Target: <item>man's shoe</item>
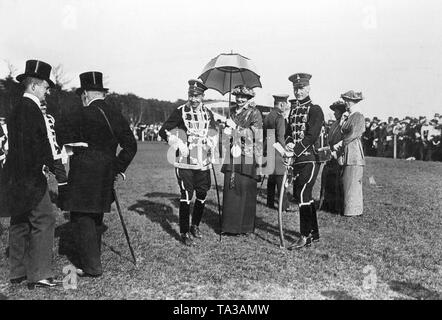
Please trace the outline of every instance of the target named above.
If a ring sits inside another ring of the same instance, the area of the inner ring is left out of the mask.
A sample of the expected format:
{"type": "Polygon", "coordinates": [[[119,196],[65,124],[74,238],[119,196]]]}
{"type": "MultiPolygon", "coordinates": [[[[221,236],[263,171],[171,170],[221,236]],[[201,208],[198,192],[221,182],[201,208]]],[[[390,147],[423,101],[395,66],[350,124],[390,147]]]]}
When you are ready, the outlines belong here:
{"type": "Polygon", "coordinates": [[[56,280],[55,280],[52,278],[47,278],[49,279],[45,279],[32,283],[28,283],[28,289],[32,290],[36,288],[36,287],[49,288],[53,288],[58,286],[62,284],[62,281],[56,280]]]}
{"type": "Polygon", "coordinates": [[[21,276],[23,277],[13,278],[15,279],[10,279],[10,283],[13,284],[19,284],[26,280],[28,278],[25,276],[21,276]]]}
{"type": "Polygon", "coordinates": [[[202,234],[201,231],[200,231],[198,226],[194,225],[192,225],[190,229],[191,234],[196,238],[200,239],[202,238],[202,234]]]}
{"type": "Polygon", "coordinates": [[[313,242],[319,242],[320,240],[320,238],[319,233],[312,233],[311,237],[313,242]]]}
{"type": "Polygon", "coordinates": [[[103,275],[101,274],[91,274],[86,272],[81,269],[77,268],[76,271],[78,277],[80,277],[85,278],[83,277],[97,278],[103,275]]]}
{"type": "Polygon", "coordinates": [[[297,241],[288,248],[290,250],[297,249],[301,249],[301,248],[310,246],[312,242],[312,238],[311,236],[305,237],[307,236],[301,236],[297,241]]]}
{"type": "Polygon", "coordinates": [[[184,245],[188,246],[192,246],[193,245],[193,241],[190,235],[190,233],[183,233],[185,234],[181,234],[181,239],[184,244],[184,245]]]}

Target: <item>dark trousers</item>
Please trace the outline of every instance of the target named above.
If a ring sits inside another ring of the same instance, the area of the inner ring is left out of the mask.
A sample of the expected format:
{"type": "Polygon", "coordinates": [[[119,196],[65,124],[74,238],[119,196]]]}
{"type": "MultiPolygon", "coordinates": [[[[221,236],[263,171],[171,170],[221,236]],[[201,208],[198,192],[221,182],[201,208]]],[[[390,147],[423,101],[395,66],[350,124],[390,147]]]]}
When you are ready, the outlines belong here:
{"type": "Polygon", "coordinates": [[[192,225],[199,226],[203,214],[207,192],[210,188],[211,184],[210,170],[200,170],[182,169],[176,168],[176,174],[181,194],[179,215],[180,233],[183,234],[189,232],[190,204],[195,190],[196,195],[196,199],[192,216],[192,225]]]}
{"type": "Polygon", "coordinates": [[[53,276],[52,269],[53,248],[55,225],[55,212],[47,189],[44,196],[34,209],[22,215],[11,217],[9,233],[9,248],[10,278],[13,279],[25,276],[29,282],[36,282],[53,276]]]}
{"type": "Polygon", "coordinates": [[[300,206],[300,232],[302,236],[306,236],[307,237],[310,235],[315,235],[315,237],[319,238],[319,231],[317,217],[316,209],[314,204],[309,205],[305,206],[300,206]]]}
{"type": "Polygon", "coordinates": [[[93,213],[71,212],[70,215],[73,226],[74,239],[76,248],[76,260],[77,264],[76,267],[80,268],[85,272],[92,275],[101,275],[103,272],[101,261],[101,239],[104,228],[103,221],[104,213],[93,213]]]}
{"type": "Polygon", "coordinates": [[[321,163],[309,162],[308,163],[296,164],[293,167],[293,172],[294,176],[297,176],[294,182],[294,186],[296,187],[296,195],[299,200],[300,220],[300,232],[303,236],[307,236],[311,234],[319,234],[315,204],[312,195],[312,191],[318,175],[321,163]]]}
{"type": "MultiPolygon", "coordinates": [[[[277,187],[278,203],[279,201],[279,196],[281,192],[282,187],[283,175],[269,175],[267,185],[267,206],[270,207],[274,207],[275,195],[275,190],[277,187]]],[[[283,199],[282,210],[284,211],[286,210],[288,206],[288,202],[287,197],[285,191],[283,199]]]]}

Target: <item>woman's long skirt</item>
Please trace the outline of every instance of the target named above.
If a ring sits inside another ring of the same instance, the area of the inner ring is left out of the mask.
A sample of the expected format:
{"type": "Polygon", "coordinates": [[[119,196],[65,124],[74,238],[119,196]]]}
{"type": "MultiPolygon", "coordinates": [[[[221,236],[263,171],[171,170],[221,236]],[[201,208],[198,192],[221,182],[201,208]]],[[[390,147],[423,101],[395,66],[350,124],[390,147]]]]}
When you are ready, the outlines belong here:
{"type": "Polygon", "coordinates": [[[226,172],[224,178],[223,204],[222,223],[222,233],[239,234],[252,233],[254,232],[256,211],[257,193],[257,182],[255,179],[236,173],[234,177],[234,185],[231,184],[231,178],[232,172],[226,172]]]}
{"type": "Polygon", "coordinates": [[[342,179],[342,168],[334,158],[326,163],[323,169],[321,180],[321,197],[323,200],[322,205],[320,209],[332,213],[339,214],[343,214],[344,200],[343,186],[342,179]]]}
{"type": "Polygon", "coordinates": [[[363,214],[363,195],[362,191],[363,171],[364,166],[344,166],[343,177],[344,199],[344,216],[358,216],[363,214]]]}

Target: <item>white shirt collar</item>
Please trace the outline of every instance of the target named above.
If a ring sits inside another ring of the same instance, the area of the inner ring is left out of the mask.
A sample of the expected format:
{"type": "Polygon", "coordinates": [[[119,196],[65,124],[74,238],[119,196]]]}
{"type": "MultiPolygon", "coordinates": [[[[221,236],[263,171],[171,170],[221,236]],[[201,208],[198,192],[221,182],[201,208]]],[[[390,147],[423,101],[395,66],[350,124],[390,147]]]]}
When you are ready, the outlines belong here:
{"type": "Polygon", "coordinates": [[[91,100],[87,106],[90,106],[94,101],[99,100],[104,100],[104,98],[96,98],[92,100],[91,100]]]}
{"type": "Polygon", "coordinates": [[[40,110],[41,103],[40,101],[35,95],[25,92],[23,95],[23,97],[26,97],[32,100],[36,103],[40,110]]]}

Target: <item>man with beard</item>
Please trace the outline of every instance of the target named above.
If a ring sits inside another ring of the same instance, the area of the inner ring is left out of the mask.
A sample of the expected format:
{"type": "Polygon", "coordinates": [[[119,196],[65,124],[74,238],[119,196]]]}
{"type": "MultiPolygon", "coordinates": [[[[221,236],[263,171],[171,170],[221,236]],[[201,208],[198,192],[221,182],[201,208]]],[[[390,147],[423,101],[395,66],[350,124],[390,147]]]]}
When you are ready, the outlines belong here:
{"type": "Polygon", "coordinates": [[[212,159],[215,154],[214,150],[217,144],[218,134],[214,118],[212,113],[203,103],[204,93],[207,88],[201,81],[192,79],[188,81],[189,86],[188,91],[188,99],[187,103],[178,107],[166,121],[160,129],[159,134],[163,140],[167,141],[174,151],[176,156],[174,164],[177,178],[181,193],[179,213],[179,224],[182,243],[187,246],[191,246],[194,244],[191,235],[195,238],[200,239],[203,237],[199,227],[203,214],[207,193],[211,185],[210,169],[212,164],[212,159]],[[196,194],[196,201],[193,209],[191,226],[189,228],[190,206],[194,191],[196,194]]]}

